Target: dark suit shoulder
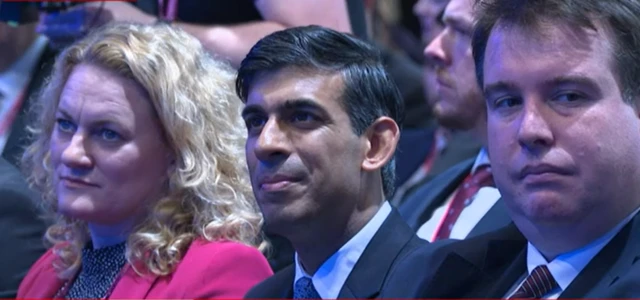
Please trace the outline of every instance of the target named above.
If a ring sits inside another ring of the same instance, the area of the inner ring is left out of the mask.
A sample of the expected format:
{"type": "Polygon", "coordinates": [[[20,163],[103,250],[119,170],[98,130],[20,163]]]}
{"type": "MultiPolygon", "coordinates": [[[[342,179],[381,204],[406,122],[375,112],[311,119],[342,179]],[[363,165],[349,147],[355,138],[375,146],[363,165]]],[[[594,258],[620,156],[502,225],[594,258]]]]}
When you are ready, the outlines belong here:
{"type": "Polygon", "coordinates": [[[38,194],[30,190],[23,177],[15,167],[0,157],[0,239],[6,245],[11,245],[11,247],[0,247],[0,264],[3,268],[0,274],[0,298],[15,298],[18,286],[30,267],[46,250],[42,239],[47,226],[37,206],[38,194]]]}
{"type": "MultiPolygon", "coordinates": [[[[467,292],[461,287],[467,283],[478,283],[480,275],[492,271],[486,268],[485,260],[494,257],[501,257],[510,262],[513,253],[517,253],[526,243],[515,227],[511,225],[499,230],[465,240],[443,240],[419,247],[404,259],[393,272],[382,297],[387,298],[465,298],[467,292]],[[511,242],[512,239],[517,249],[508,249],[509,244],[495,244],[495,242],[511,242]],[[494,251],[494,244],[500,249],[504,245],[504,253],[494,251]]],[[[504,264],[500,263],[495,265],[503,268],[504,264]]]]}
{"type": "Polygon", "coordinates": [[[419,193],[432,188],[436,186],[440,186],[448,184],[453,181],[460,181],[468,173],[469,173],[475,161],[475,157],[461,161],[450,168],[440,174],[434,178],[430,181],[426,182],[419,186],[415,188],[415,191],[411,194],[407,200],[408,201],[416,196],[419,197],[419,193]]]}
{"type": "Polygon", "coordinates": [[[293,294],[292,288],[295,275],[295,266],[292,264],[275,273],[275,274],[259,283],[250,289],[248,293],[245,295],[245,299],[274,298],[292,298],[293,294]]]}
{"type": "Polygon", "coordinates": [[[443,257],[451,251],[450,244],[454,243],[454,240],[445,240],[432,243],[424,243],[407,251],[403,257],[399,259],[397,264],[391,271],[380,296],[382,298],[415,298],[425,294],[423,289],[429,282],[443,259],[443,257]]]}

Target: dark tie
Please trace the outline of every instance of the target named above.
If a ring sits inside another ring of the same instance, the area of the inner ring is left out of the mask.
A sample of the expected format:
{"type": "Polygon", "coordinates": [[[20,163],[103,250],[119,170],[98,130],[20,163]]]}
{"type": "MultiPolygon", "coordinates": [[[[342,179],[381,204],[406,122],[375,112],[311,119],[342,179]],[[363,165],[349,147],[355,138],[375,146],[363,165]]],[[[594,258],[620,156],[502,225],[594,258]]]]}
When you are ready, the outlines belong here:
{"type": "Polygon", "coordinates": [[[540,265],[533,270],[530,275],[526,278],[524,282],[518,289],[509,299],[530,298],[540,298],[553,290],[559,286],[548,269],[546,265],[540,265]]]}
{"type": "Polygon", "coordinates": [[[474,196],[482,187],[494,185],[490,165],[479,166],[474,173],[467,176],[460,187],[456,192],[447,212],[445,218],[439,228],[433,240],[437,240],[449,238],[454,225],[464,208],[470,204],[474,196]]]}
{"type": "Polygon", "coordinates": [[[293,297],[295,299],[321,299],[321,298],[313,285],[311,278],[307,277],[302,277],[295,282],[293,297]]]}

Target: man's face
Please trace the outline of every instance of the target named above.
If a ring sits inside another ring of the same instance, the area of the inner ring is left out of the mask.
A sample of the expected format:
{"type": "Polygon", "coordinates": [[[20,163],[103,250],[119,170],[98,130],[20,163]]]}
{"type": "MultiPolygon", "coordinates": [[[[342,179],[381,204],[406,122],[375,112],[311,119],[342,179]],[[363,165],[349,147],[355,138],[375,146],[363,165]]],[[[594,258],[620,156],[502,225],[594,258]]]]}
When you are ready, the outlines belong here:
{"type": "Polygon", "coordinates": [[[552,224],[593,221],[616,224],[637,206],[635,188],[638,184],[640,164],[640,124],[637,110],[624,102],[615,71],[612,67],[613,57],[609,38],[601,26],[597,31],[576,29],[565,25],[545,23],[538,34],[523,31],[516,27],[496,27],[489,38],[484,65],[484,92],[488,109],[488,147],[492,160],[494,178],[517,224],[552,224]]]}
{"type": "Polygon", "coordinates": [[[312,219],[345,220],[345,214],[351,214],[356,210],[357,196],[361,188],[361,164],[365,158],[366,138],[358,136],[353,131],[349,117],[342,104],[341,95],[344,85],[341,75],[316,74],[311,71],[295,69],[285,69],[264,75],[251,87],[243,114],[248,132],[246,147],[247,160],[255,196],[264,215],[267,231],[286,236],[294,225],[302,225],[312,219]]]}
{"type": "Polygon", "coordinates": [[[442,22],[442,15],[449,0],[418,0],[413,7],[413,12],[418,18],[421,28],[421,40],[426,45],[432,41],[444,28],[444,24],[442,22]]]}
{"type": "Polygon", "coordinates": [[[475,71],[471,47],[471,39],[473,23],[472,11],[473,7],[473,0],[451,0],[446,7],[443,17],[445,28],[428,46],[425,50],[425,55],[435,67],[436,81],[435,89],[439,96],[432,108],[435,116],[442,125],[456,129],[467,130],[476,127],[479,121],[484,120],[485,110],[480,91],[475,78],[475,71]]]}
{"type": "MultiPolygon", "coordinates": [[[[422,42],[426,47],[435,37],[441,33],[444,28],[444,24],[442,21],[442,17],[445,7],[450,0],[420,0],[413,6],[413,11],[420,23],[421,27],[421,38],[422,42]]],[[[437,104],[438,94],[436,88],[437,83],[435,71],[431,61],[427,60],[424,64],[423,75],[424,84],[427,100],[430,106],[437,104]]]]}

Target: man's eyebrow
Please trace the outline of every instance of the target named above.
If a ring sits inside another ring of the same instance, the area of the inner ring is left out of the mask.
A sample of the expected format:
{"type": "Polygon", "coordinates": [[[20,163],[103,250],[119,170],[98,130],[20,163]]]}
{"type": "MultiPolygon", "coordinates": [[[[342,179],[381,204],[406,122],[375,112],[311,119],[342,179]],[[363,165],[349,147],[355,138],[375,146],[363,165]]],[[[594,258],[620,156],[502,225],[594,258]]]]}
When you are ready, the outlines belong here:
{"type": "MultiPolygon", "coordinates": [[[[570,84],[578,85],[588,87],[599,90],[597,83],[593,79],[588,76],[579,74],[575,75],[570,75],[554,77],[547,80],[543,81],[541,87],[545,89],[550,89],[555,86],[570,84]]],[[[483,92],[485,99],[489,99],[493,95],[500,93],[513,93],[519,90],[519,89],[514,83],[506,81],[499,81],[494,83],[489,84],[484,87],[483,92]]]]}
{"type": "MultiPolygon", "coordinates": [[[[277,112],[281,112],[290,111],[301,109],[306,109],[319,111],[322,114],[327,114],[326,109],[315,101],[307,98],[292,98],[294,99],[289,99],[277,105],[275,109],[277,112]]],[[[242,117],[245,118],[249,115],[254,114],[262,114],[266,112],[263,107],[259,105],[255,104],[250,104],[245,107],[242,112],[242,117]]]]}
{"type": "Polygon", "coordinates": [[[598,87],[597,83],[591,78],[588,76],[580,74],[574,75],[568,75],[555,77],[544,82],[544,85],[548,87],[550,86],[554,86],[566,84],[573,84],[594,87],[598,87]]]}
{"type": "Polygon", "coordinates": [[[473,27],[473,23],[466,20],[462,16],[455,14],[444,14],[444,10],[441,18],[443,23],[446,25],[459,29],[466,31],[470,31],[473,27]]]}
{"type": "Polygon", "coordinates": [[[312,100],[307,98],[296,98],[294,99],[290,99],[285,101],[280,108],[288,110],[301,109],[313,109],[320,110],[324,112],[325,112],[325,109],[315,101],[312,100]]]}
{"type": "Polygon", "coordinates": [[[264,110],[259,105],[253,104],[248,104],[242,111],[241,115],[244,119],[245,118],[249,115],[254,114],[258,114],[264,112],[264,110]]]}
{"type": "Polygon", "coordinates": [[[518,87],[513,83],[505,81],[497,81],[499,82],[492,83],[485,86],[483,90],[483,94],[485,98],[486,99],[487,99],[492,95],[499,93],[513,93],[513,92],[518,90],[518,87]]]}

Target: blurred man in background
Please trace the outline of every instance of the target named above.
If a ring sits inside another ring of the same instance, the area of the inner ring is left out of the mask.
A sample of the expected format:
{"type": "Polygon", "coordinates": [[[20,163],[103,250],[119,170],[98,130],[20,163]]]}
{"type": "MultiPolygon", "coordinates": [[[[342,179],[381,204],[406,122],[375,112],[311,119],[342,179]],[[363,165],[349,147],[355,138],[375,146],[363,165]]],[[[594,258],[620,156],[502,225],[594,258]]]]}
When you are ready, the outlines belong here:
{"type": "MultiPolygon", "coordinates": [[[[500,199],[500,194],[493,182],[489,157],[485,149],[475,151],[475,156],[458,163],[430,180],[418,185],[415,189],[400,206],[400,211],[411,227],[417,231],[419,237],[432,241],[450,238],[461,239],[506,225],[510,220],[500,199]]],[[[427,70],[426,83],[437,91],[437,95],[432,102],[433,112],[440,125],[453,133],[447,141],[447,150],[453,153],[481,144],[486,144],[486,110],[482,93],[475,78],[475,67],[472,55],[471,42],[473,23],[473,0],[452,0],[447,4],[442,17],[444,27],[425,49],[425,56],[433,67],[433,71],[427,70]],[[435,84],[431,78],[435,73],[435,84]]],[[[415,10],[429,16],[429,10],[415,10]]]]}
{"type": "MultiPolygon", "coordinates": [[[[391,202],[399,208],[419,187],[426,185],[431,180],[460,162],[476,156],[480,148],[480,142],[469,132],[447,122],[448,117],[439,110],[439,104],[442,99],[438,89],[435,60],[425,57],[422,74],[423,91],[430,113],[421,115],[425,119],[434,119],[430,126],[429,130],[404,130],[399,144],[398,163],[400,172],[405,165],[414,166],[410,174],[397,174],[402,181],[391,202]]],[[[450,0],[419,0],[414,4],[413,11],[418,19],[421,29],[421,40],[424,47],[432,42],[445,28],[442,18],[446,6],[450,0]]]]}
{"type": "Polygon", "coordinates": [[[168,22],[183,29],[197,38],[214,54],[230,61],[236,68],[252,46],[261,38],[270,33],[290,27],[314,24],[325,26],[342,32],[352,32],[346,1],[340,0],[326,0],[322,1],[306,0],[289,1],[285,0],[163,0],[139,0],[137,1],[96,1],[75,6],[63,12],[42,15],[39,31],[49,37],[54,43],[65,44],[82,36],[88,31],[109,22],[120,22],[124,21],[145,23],[168,22]]]}
{"type": "MultiPolygon", "coordinates": [[[[37,92],[44,79],[49,72],[54,54],[48,47],[47,40],[35,32],[36,23],[19,24],[0,22],[0,149],[2,153],[0,160],[0,239],[3,245],[0,249],[0,265],[3,269],[0,273],[0,298],[15,298],[20,282],[33,263],[44,253],[45,249],[42,239],[46,228],[46,222],[41,218],[40,211],[35,204],[39,196],[29,189],[25,180],[16,167],[28,139],[25,125],[32,98],[37,92]]],[[[37,17],[37,10],[23,11],[33,20],[37,17]]]]}

